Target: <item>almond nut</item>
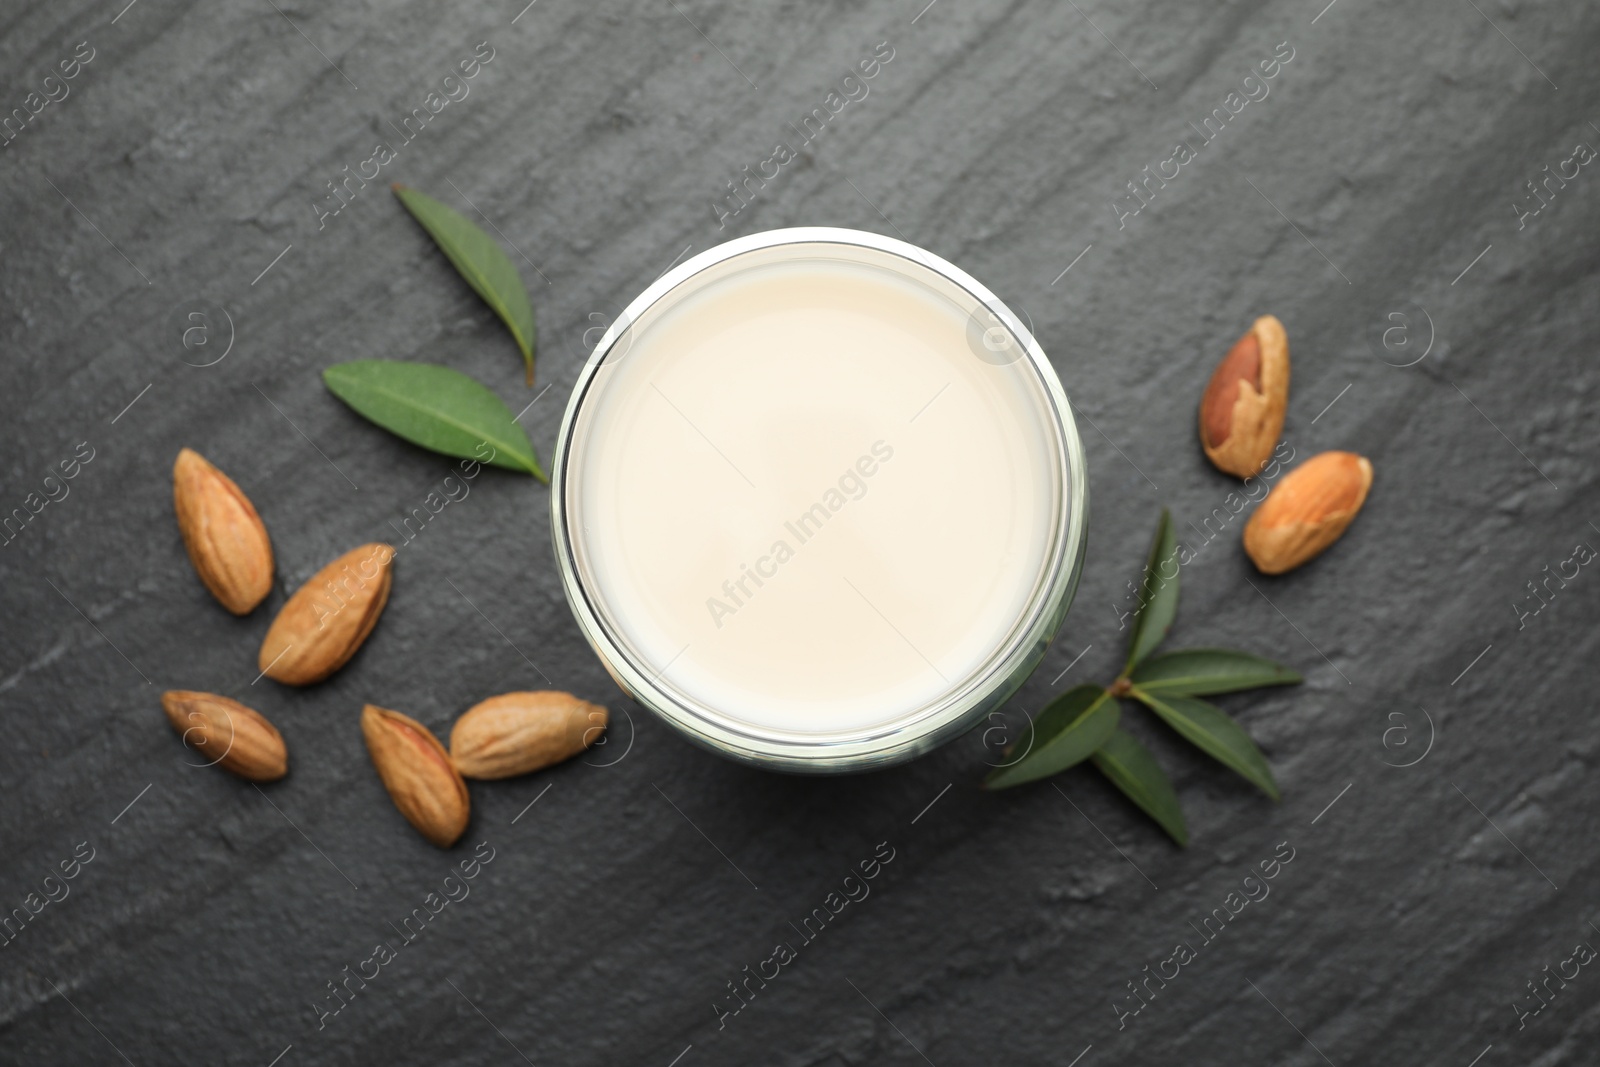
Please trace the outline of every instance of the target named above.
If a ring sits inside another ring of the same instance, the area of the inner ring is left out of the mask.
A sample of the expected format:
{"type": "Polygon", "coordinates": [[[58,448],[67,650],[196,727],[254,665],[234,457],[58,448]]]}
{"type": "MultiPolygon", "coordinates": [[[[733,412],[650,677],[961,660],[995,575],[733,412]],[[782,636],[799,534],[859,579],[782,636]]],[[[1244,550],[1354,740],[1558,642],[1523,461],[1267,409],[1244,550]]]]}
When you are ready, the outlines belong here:
{"type": "Polygon", "coordinates": [[[1281,434],[1287,405],[1290,370],[1287,336],[1280,321],[1269,314],[1258,319],[1219,363],[1203,395],[1199,412],[1200,436],[1205,453],[1217,468],[1244,479],[1256,475],[1269,460],[1281,434]]]}
{"type": "Polygon", "coordinates": [[[210,592],[230,612],[241,616],[253,610],[269,593],[273,576],[273,553],[266,529],[252,503],[231,479],[194,450],[182,448],[173,467],[174,501],[179,529],[194,569],[210,592]]]}
{"type": "Polygon", "coordinates": [[[186,742],[213,764],[251,781],[266,782],[282,778],[287,772],[287,753],[283,739],[274,726],[256,711],[229,698],[205,692],[173,690],[162,693],[162,705],[170,722],[186,742]]]}
{"type": "Polygon", "coordinates": [[[392,578],[393,547],[382,543],[370,543],[357,548],[332,561],[296,591],[280,610],[262,643],[257,666],[267,676],[287,685],[308,685],[325,679],[350,660],[371,632],[388,599],[392,578]]]}
{"type": "Polygon", "coordinates": [[[368,704],[362,709],[361,728],[373,762],[398,811],[429,841],[442,849],[451,846],[464,832],[470,815],[470,798],[464,781],[441,744],[425,726],[405,715],[368,704]]]}
{"type": "Polygon", "coordinates": [[[546,691],[511,692],[487,699],[470,708],[455,724],[450,735],[450,752],[457,768],[468,778],[497,779],[528,773],[568,759],[592,745],[606,727],[608,712],[604,707],[586,702],[566,692],[546,691]]]}
{"type": "Polygon", "coordinates": [[[1315,455],[1285,476],[1260,505],[1243,530],[1244,549],[1262,573],[1281,574],[1302,565],[1324,551],[1344,532],[1364,503],[1373,478],[1372,464],[1365,458],[1349,452],[1331,451],[1315,455]]]}

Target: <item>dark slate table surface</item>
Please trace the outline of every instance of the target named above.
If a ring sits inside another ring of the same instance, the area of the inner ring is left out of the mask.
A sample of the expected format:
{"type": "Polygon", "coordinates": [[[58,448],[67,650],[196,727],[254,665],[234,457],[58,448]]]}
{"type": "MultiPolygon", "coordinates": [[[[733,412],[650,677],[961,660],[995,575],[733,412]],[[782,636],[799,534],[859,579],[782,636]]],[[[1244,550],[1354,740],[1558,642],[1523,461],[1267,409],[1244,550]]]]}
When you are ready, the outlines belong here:
{"type": "Polygon", "coordinates": [[[93,456],[0,553],[1,905],[22,909],[61,861],[93,856],[0,952],[0,1062],[24,1064],[1072,1064],[1591,1064],[1600,1027],[1600,973],[1577,962],[1600,937],[1594,689],[1600,573],[1590,566],[1537,602],[1527,589],[1600,540],[1596,485],[1599,175],[1575,146],[1600,144],[1600,8],[1516,0],[1177,2],[782,4],[226,0],[11,0],[0,14],[0,112],[25,109],[0,156],[4,511],[23,505],[76,450],[93,456]],[[1194,837],[1181,851],[1087,768],[997,796],[977,788],[989,756],[977,732],[909,765],[860,777],[802,779],[755,772],[693,748],[618,693],[571,621],[553,566],[544,487],[492,471],[402,550],[392,602],[370,644],[329,683],[299,692],[254,679],[259,638],[284,595],[345,548],[387,536],[452,467],[365,424],[324,391],[321,368],[363,356],[448,362],[488,382],[515,408],[545,457],[592,331],[673,262],[736,234],[798,224],[845,225],[902,236],[959,263],[1028,314],[1078,408],[1093,480],[1087,569],[1067,626],[1007,713],[1012,721],[1120,664],[1119,605],[1162,505],[1192,531],[1233,488],[1198,452],[1192,410],[1214,363],[1257,314],[1276,313],[1291,334],[1295,376],[1285,435],[1300,456],[1342,447],[1370,455],[1378,474],[1365,513],[1325,558],[1283,579],[1257,576],[1229,530],[1188,566],[1174,643],[1245,646],[1303,669],[1303,687],[1224,699],[1266,751],[1285,793],[1277,806],[1143,718],[1132,723],[1173,773],[1194,837]],[[356,722],[363,701],[403,709],[441,732],[475,700],[543,683],[529,665],[616,714],[609,748],[535,777],[476,788],[469,836],[444,854],[400,821],[369,764],[356,722]],[[236,620],[211,602],[185,560],[172,516],[169,467],[180,446],[196,447],[244,484],[273,530],[279,581],[264,609],[236,620]],[[541,324],[540,393],[526,390],[513,344],[382,186],[411,183],[495,227],[529,282],[541,324]],[[274,718],[291,745],[290,777],[261,790],[197,763],[164,722],[157,696],[168,686],[230,692],[274,718]],[[718,222],[727,183],[758,167],[881,41],[894,56],[742,211],[718,222]],[[335,216],[324,198],[481,46],[494,58],[335,216]],[[791,928],[879,849],[894,859],[812,942],[791,928]],[[412,943],[394,931],[482,841],[489,861],[412,943]],[[1293,857],[1212,943],[1196,929],[1260,862],[1293,857]],[[402,947],[336,1016],[314,1007],[383,940],[402,947]],[[787,939],[799,955],[734,1015],[728,990],[787,939]],[[1135,1017],[1128,989],[1182,942],[1197,953],[1135,1017]],[[1132,215],[1127,182],[1160,172],[1181,139],[1194,155],[1132,215]],[[1293,57],[1234,115],[1229,96],[1274,52],[1293,57]]]}

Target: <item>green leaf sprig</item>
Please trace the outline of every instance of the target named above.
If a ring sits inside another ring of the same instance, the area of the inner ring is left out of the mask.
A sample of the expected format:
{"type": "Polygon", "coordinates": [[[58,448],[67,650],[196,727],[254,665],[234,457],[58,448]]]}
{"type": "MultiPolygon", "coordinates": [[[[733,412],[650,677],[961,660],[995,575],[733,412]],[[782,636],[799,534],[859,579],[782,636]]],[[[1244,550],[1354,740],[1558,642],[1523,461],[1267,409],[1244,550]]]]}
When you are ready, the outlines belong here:
{"type": "Polygon", "coordinates": [[[332,365],[322,373],[326,387],[360,415],[410,442],[436,452],[528,473],[548,484],[524,428],[514,418],[509,408],[495,393],[467,375],[447,367],[432,364],[379,360],[361,360],[332,365]]]}
{"type": "Polygon", "coordinates": [[[480,228],[446,205],[416,190],[397,183],[392,187],[396,196],[433,239],[464,279],[505,323],[519,347],[526,366],[526,382],[530,388],[534,382],[534,352],[537,340],[537,331],[531,303],[519,272],[500,246],[480,228]]]}
{"type": "Polygon", "coordinates": [[[1188,832],[1173,786],[1150,752],[1119,725],[1121,698],[1131,698],[1150,710],[1188,741],[1277,800],[1280,792],[1264,757],[1247,733],[1224,711],[1199,697],[1277,685],[1298,684],[1302,676],[1265,658],[1228,649],[1199,648],[1154,655],[1175,619],[1179,594],[1176,543],[1169,512],[1164,508],[1143,573],[1125,668],[1111,686],[1080,685],[1052,700],[1033,721],[1030,744],[1022,757],[993,771],[984,782],[987,789],[1006,788],[1052,775],[1087,759],[1181,846],[1187,846],[1188,832]]]}
{"type": "MultiPolygon", "coordinates": [[[[528,473],[548,484],[527,433],[494,391],[461,372],[433,364],[364,359],[335,365],[322,373],[327,388],[358,413],[379,426],[415,444],[443,454],[528,473]]],[[[431,236],[460,274],[508,326],[525,359],[527,384],[533,384],[536,329],[530,300],[514,265],[491,237],[458,213],[430,197],[397,183],[393,187],[396,196],[431,236]]]]}

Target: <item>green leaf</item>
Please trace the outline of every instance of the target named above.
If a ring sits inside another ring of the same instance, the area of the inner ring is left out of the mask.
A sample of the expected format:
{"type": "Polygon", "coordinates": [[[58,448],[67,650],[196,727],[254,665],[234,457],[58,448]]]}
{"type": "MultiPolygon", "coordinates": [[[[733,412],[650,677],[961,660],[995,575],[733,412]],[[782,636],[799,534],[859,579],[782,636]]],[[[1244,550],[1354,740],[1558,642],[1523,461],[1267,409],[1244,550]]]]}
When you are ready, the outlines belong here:
{"type": "Polygon", "coordinates": [[[1297,672],[1266,659],[1246,653],[1223,649],[1202,648],[1171,652],[1156,656],[1140,664],[1130,676],[1131,682],[1148,693],[1193,696],[1217,694],[1276,685],[1298,684],[1303,680],[1297,672]]]}
{"type": "Polygon", "coordinates": [[[1080,685],[1053,699],[1034,719],[1026,750],[1015,762],[992,771],[984,783],[987,789],[1007,788],[1054,774],[1087,759],[1115,729],[1120,715],[1120,706],[1102,686],[1080,685]]]}
{"type": "Polygon", "coordinates": [[[430,235],[465,280],[500,317],[515,338],[526,364],[527,385],[532,387],[534,379],[534,351],[537,340],[535,320],[527,292],[515,266],[495,241],[466,218],[446,205],[410,188],[395,183],[393,190],[402,203],[430,235]]]}
{"type": "Polygon", "coordinates": [[[1123,673],[1130,671],[1158,647],[1168,631],[1175,617],[1179,594],[1178,564],[1175,556],[1176,544],[1169,511],[1164,508],[1148,556],[1138,594],[1139,598],[1129,645],[1129,657],[1123,673]],[[1169,577],[1163,573],[1170,562],[1172,572],[1169,577]]]}
{"type": "Polygon", "coordinates": [[[1169,693],[1156,695],[1135,686],[1130,694],[1146,705],[1189,741],[1260,788],[1274,800],[1279,800],[1279,791],[1264,757],[1250,737],[1231,717],[1210,703],[1191,697],[1169,693]]]}
{"type": "Polygon", "coordinates": [[[363,417],[416,445],[441,453],[529,473],[547,483],[525,430],[513,418],[509,409],[499,397],[477,381],[453,369],[432,364],[377,360],[364,360],[332,365],[322,373],[328,389],[363,417]]]}
{"type": "Polygon", "coordinates": [[[1093,755],[1093,763],[1108,779],[1142,810],[1152,817],[1180,846],[1187,846],[1188,834],[1180,806],[1170,781],[1147,749],[1125,731],[1115,730],[1093,755]]]}

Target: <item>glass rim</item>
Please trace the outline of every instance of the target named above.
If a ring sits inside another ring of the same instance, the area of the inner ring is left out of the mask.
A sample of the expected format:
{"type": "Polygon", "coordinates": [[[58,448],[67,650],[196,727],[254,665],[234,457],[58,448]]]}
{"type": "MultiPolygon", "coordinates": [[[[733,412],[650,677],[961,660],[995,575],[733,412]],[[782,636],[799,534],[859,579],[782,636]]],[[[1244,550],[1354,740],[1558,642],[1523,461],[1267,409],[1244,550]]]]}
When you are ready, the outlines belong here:
{"type": "Polygon", "coordinates": [[[561,423],[551,467],[552,540],[568,604],[590,646],[624,692],[696,744],[742,762],[779,770],[829,774],[881,766],[914,758],[966,730],[1005,702],[1034,670],[1067,613],[1080,574],[1085,545],[1088,492],[1085,459],[1070,403],[1050,362],[1026,325],[999,297],[961,269],[919,246],[875,233],[835,227],[796,227],[759,232],[718,244],[669,269],[632,300],[603,333],[576,380],[561,423]],[[995,317],[1021,349],[1052,427],[1045,428],[1063,495],[1038,580],[1017,620],[984,661],[923,706],[871,727],[812,733],[757,726],[686,698],[685,694],[658,683],[673,661],[658,668],[644,661],[609,626],[581,572],[569,519],[570,461],[581,410],[606,359],[637,321],[706,271],[752,252],[809,245],[863,249],[911,264],[905,276],[926,285],[921,269],[960,289],[995,317]]]}

